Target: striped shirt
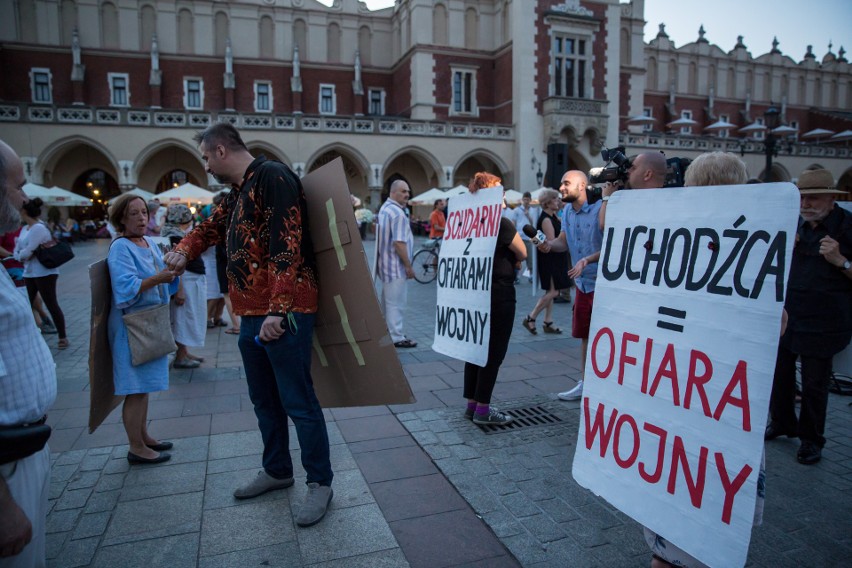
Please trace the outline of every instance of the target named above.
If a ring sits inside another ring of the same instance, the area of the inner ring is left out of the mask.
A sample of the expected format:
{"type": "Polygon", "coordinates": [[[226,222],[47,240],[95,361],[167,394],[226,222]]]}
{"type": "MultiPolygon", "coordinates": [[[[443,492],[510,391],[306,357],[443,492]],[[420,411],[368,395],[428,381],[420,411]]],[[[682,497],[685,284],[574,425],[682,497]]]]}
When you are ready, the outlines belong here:
{"type": "Polygon", "coordinates": [[[5,270],[0,270],[0,425],[9,426],[38,420],[45,414],[56,398],[57,389],[55,364],[52,355],[35,323],[29,301],[19,292],[5,270]]]}
{"type": "Polygon", "coordinates": [[[404,209],[392,199],[388,199],[379,210],[377,224],[378,275],[383,282],[389,282],[393,280],[407,278],[404,265],[396,252],[393,242],[406,242],[409,261],[413,258],[413,235],[411,231],[409,219],[404,209]]]}

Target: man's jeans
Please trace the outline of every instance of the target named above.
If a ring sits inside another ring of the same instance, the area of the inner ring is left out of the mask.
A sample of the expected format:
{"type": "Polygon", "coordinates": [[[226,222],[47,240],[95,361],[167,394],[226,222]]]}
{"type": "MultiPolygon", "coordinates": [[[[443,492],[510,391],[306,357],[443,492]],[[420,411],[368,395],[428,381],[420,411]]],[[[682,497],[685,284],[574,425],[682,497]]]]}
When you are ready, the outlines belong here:
{"type": "Polygon", "coordinates": [[[328,435],[323,413],[315,393],[310,372],[312,339],[315,319],[315,315],[294,313],[298,329],[295,335],[288,328],[286,317],[283,321],[286,331],[280,338],[260,347],[254,340],[267,316],[244,316],[241,321],[239,343],[247,378],[250,397],[253,403],[264,445],[263,466],[268,474],[279,479],[293,476],[293,468],[289,450],[288,415],[294,423],[301,450],[302,464],[307,474],[307,483],[315,482],[321,485],[331,485],[333,475],[330,463],[328,435]]]}

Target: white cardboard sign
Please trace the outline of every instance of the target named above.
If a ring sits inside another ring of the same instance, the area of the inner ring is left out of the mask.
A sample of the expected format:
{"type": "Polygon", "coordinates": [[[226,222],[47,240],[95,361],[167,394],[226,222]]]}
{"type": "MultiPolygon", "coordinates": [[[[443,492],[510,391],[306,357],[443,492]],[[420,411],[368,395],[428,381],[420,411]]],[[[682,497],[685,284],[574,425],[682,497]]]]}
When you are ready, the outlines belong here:
{"type": "Polygon", "coordinates": [[[577,446],[572,471],[577,482],[607,500],[617,508],[711,567],[744,566],[751,534],[767,414],[780,331],[782,309],[798,217],[799,193],[791,183],[619,192],[609,202],[594,303],[577,446]]]}
{"type": "Polygon", "coordinates": [[[480,189],[474,194],[468,193],[451,198],[448,205],[448,216],[437,271],[437,296],[435,338],[432,348],[437,352],[484,367],[487,360],[491,321],[490,304],[493,260],[502,213],[503,187],[480,189]]]}

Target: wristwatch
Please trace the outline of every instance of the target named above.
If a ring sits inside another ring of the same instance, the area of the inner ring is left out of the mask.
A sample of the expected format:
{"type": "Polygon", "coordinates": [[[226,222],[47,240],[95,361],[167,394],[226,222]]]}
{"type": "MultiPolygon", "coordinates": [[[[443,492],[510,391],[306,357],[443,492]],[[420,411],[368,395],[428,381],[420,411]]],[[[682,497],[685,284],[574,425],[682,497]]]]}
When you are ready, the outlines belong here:
{"type": "Polygon", "coordinates": [[[842,264],[841,268],[840,266],[841,271],[845,272],[852,268],[852,261],[848,260],[847,260],[842,264]]]}

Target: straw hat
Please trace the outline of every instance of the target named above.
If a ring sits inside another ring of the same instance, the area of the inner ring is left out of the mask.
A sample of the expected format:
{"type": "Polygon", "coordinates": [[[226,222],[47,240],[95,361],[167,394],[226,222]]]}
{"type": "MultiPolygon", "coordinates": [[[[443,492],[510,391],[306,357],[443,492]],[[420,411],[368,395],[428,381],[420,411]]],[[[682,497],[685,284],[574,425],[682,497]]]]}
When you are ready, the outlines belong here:
{"type": "Polygon", "coordinates": [[[807,170],[801,173],[798,179],[797,185],[802,195],[821,194],[845,195],[847,192],[837,189],[832,175],[827,169],[818,169],[816,170],[807,170]]]}

